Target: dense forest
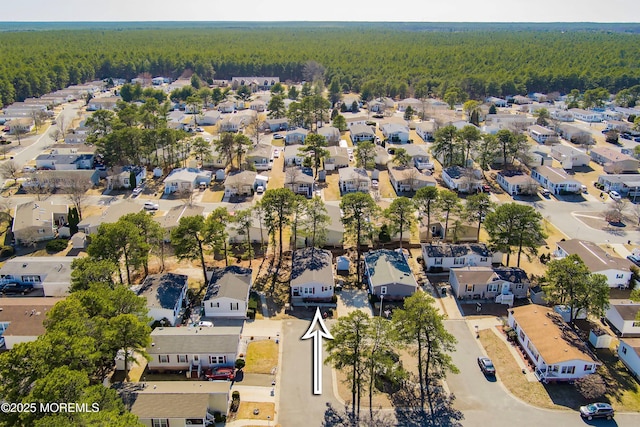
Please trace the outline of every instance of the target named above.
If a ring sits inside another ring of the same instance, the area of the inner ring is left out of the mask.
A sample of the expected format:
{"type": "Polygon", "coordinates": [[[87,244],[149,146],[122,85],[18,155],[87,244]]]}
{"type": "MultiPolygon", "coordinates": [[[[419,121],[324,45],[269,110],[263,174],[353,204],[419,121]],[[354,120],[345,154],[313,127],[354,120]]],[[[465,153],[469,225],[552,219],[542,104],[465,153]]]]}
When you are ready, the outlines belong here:
{"type": "Polygon", "coordinates": [[[240,75],[278,76],[283,80],[301,81],[307,78],[305,65],[314,60],[323,72],[321,76],[327,84],[337,77],[343,89],[359,92],[367,85],[376,87],[375,94],[397,96],[443,94],[447,87],[454,85],[463,89],[471,98],[555,91],[566,93],[573,89],[584,90],[601,86],[612,93],[640,83],[640,34],[629,32],[582,30],[563,31],[552,26],[545,30],[533,30],[525,24],[521,30],[489,29],[471,26],[468,32],[435,27],[425,31],[407,24],[360,24],[351,26],[344,24],[255,25],[243,24],[221,26],[200,24],[190,28],[183,26],[121,27],[46,29],[34,31],[12,31],[9,24],[0,25],[0,50],[4,53],[0,66],[0,99],[5,104],[92,79],[112,77],[132,78],[144,72],[176,78],[189,69],[206,80],[225,79],[240,75]]]}

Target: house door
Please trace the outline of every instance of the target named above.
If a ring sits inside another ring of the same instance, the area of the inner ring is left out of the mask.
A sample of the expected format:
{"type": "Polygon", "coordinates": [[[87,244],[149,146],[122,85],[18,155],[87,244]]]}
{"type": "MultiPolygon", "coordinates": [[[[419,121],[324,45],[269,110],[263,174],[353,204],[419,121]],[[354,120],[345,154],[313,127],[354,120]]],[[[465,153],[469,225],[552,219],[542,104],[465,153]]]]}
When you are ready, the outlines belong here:
{"type": "Polygon", "coordinates": [[[195,354],[197,355],[193,355],[192,358],[193,365],[199,365],[199,355],[195,354]]]}
{"type": "Polygon", "coordinates": [[[502,284],[501,294],[506,295],[510,293],[510,283],[506,282],[502,284]]]}

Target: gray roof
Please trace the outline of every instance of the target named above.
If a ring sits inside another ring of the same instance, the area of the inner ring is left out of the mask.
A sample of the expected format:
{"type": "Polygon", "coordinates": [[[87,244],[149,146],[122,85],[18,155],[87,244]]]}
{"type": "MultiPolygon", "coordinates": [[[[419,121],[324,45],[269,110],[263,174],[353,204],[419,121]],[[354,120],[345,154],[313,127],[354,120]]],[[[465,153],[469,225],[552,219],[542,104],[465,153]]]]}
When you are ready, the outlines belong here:
{"type": "Polygon", "coordinates": [[[211,181],[212,171],[201,170],[194,168],[178,168],[180,169],[175,169],[165,178],[164,182],[173,181],[182,181],[193,182],[197,180],[198,182],[211,181]]]}
{"type": "Polygon", "coordinates": [[[339,168],[339,178],[341,181],[345,181],[360,178],[358,179],[365,180],[370,180],[366,170],[362,168],[347,167],[345,168],[339,168]]]}
{"type": "Polygon", "coordinates": [[[427,150],[427,146],[425,145],[407,144],[408,145],[404,145],[400,148],[403,148],[406,152],[406,153],[412,157],[419,156],[423,156],[429,157],[429,154],[427,150]]]}
{"type": "Polygon", "coordinates": [[[303,248],[295,251],[293,255],[290,287],[291,286],[298,286],[310,283],[320,283],[329,286],[334,286],[332,263],[332,255],[330,251],[314,248],[303,248]]]}
{"type": "Polygon", "coordinates": [[[224,186],[233,185],[252,185],[255,183],[257,172],[245,170],[245,171],[240,172],[229,176],[225,179],[224,186]]]}
{"type": "Polygon", "coordinates": [[[248,158],[255,157],[270,158],[272,151],[273,147],[269,144],[259,144],[256,146],[251,150],[246,153],[246,157],[248,158]]]}
{"type": "Polygon", "coordinates": [[[22,204],[16,206],[15,211],[13,227],[13,231],[35,226],[41,226],[45,222],[51,222],[53,219],[53,214],[62,214],[67,215],[68,211],[68,207],[65,205],[55,205],[51,202],[47,203],[38,201],[36,202],[30,202],[22,204]]]}
{"type": "Polygon", "coordinates": [[[326,137],[336,136],[340,136],[340,132],[338,128],[332,126],[328,126],[326,127],[322,127],[317,130],[317,133],[326,137]]]}
{"type": "Polygon", "coordinates": [[[143,207],[142,205],[129,200],[124,200],[120,202],[112,204],[100,215],[95,215],[81,221],[77,226],[82,229],[94,226],[96,227],[104,223],[115,223],[123,216],[130,213],[136,213],[141,211],[143,207]]]}
{"type": "Polygon", "coordinates": [[[169,273],[163,273],[165,274],[148,275],[137,292],[137,296],[144,296],[147,300],[147,306],[153,308],[174,309],[185,287],[187,286],[188,276],[179,274],[169,273]]]}
{"type": "Polygon", "coordinates": [[[375,136],[375,132],[371,126],[360,124],[355,124],[351,127],[350,131],[352,135],[355,134],[367,134],[373,136],[375,136]]]}
{"type": "Polygon", "coordinates": [[[168,229],[168,228],[177,227],[181,218],[193,216],[202,215],[204,211],[204,207],[196,205],[179,205],[171,208],[165,215],[161,216],[154,216],[153,219],[160,224],[161,227],[168,229]]]}
{"type": "Polygon", "coordinates": [[[236,266],[230,266],[225,268],[218,268],[214,270],[205,294],[203,301],[221,297],[226,297],[239,300],[246,300],[250,288],[252,283],[252,270],[236,266]]]}
{"type": "Polygon", "coordinates": [[[624,321],[635,321],[637,315],[640,311],[640,303],[631,304],[612,304],[611,307],[615,309],[619,314],[624,321]]]}
{"type": "Polygon", "coordinates": [[[593,147],[591,150],[592,157],[594,157],[593,154],[606,159],[611,162],[614,162],[628,160],[638,161],[634,157],[612,149],[607,147],[593,147]]]}
{"type": "Polygon", "coordinates": [[[545,178],[552,183],[556,184],[560,183],[564,181],[570,181],[577,182],[576,180],[570,177],[564,169],[556,168],[545,165],[541,165],[533,168],[537,173],[545,178]]]}
{"type": "Polygon", "coordinates": [[[498,171],[498,175],[502,176],[506,182],[510,183],[511,185],[525,183],[533,181],[530,176],[519,170],[503,170],[499,172],[498,171]]]}
{"type": "Polygon", "coordinates": [[[526,272],[520,268],[514,267],[500,267],[494,269],[495,274],[501,279],[507,281],[511,283],[530,283],[526,272]]]}
{"type": "Polygon", "coordinates": [[[468,267],[451,269],[456,278],[458,283],[462,285],[471,284],[486,284],[495,281],[495,272],[489,267],[475,266],[477,267],[468,267]]]}
{"type": "Polygon", "coordinates": [[[40,275],[43,279],[44,283],[51,282],[64,282],[69,283],[71,275],[71,262],[78,257],[34,257],[20,256],[6,261],[0,269],[0,275],[10,275],[18,277],[24,275],[40,275]]]}
{"type": "Polygon", "coordinates": [[[371,251],[365,255],[365,263],[367,267],[367,274],[373,287],[382,286],[390,284],[399,284],[409,286],[417,287],[417,283],[404,255],[395,251],[383,249],[384,250],[371,251]]]}
{"type": "Polygon", "coordinates": [[[430,258],[436,258],[459,257],[474,253],[482,257],[488,257],[492,256],[486,245],[482,243],[454,244],[445,243],[435,244],[431,243],[429,244],[423,244],[423,248],[426,249],[427,256],[430,258]]]}
{"type": "Polygon", "coordinates": [[[187,327],[164,327],[154,329],[151,333],[152,345],[147,348],[148,354],[196,354],[219,353],[236,353],[238,348],[240,334],[242,329],[241,326],[234,326],[196,327],[191,326],[187,327]]]}
{"type": "Polygon", "coordinates": [[[381,131],[382,129],[385,133],[390,134],[400,132],[409,133],[409,127],[406,125],[401,124],[397,123],[386,123],[381,126],[381,131]]]}
{"type": "Polygon", "coordinates": [[[36,157],[36,161],[50,160],[56,164],[74,164],[80,161],[85,160],[89,160],[93,158],[93,154],[89,154],[85,153],[86,154],[42,154],[36,157]]]}
{"type": "Polygon", "coordinates": [[[568,240],[557,242],[557,246],[570,255],[577,254],[582,260],[591,272],[595,273],[611,269],[626,271],[630,271],[632,264],[629,260],[617,257],[612,257],[593,242],[577,239],[568,240]]]}

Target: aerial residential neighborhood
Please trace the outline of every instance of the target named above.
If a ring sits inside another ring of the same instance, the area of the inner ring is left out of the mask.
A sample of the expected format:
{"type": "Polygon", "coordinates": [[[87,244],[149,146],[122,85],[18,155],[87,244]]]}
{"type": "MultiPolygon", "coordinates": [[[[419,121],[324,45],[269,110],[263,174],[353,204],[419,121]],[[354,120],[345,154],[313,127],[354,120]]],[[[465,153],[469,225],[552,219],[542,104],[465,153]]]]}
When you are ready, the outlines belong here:
{"type": "MultiPolygon", "coordinates": [[[[84,388],[67,399],[80,402],[103,390],[125,425],[167,426],[265,426],[336,425],[353,416],[357,425],[488,425],[497,410],[527,419],[522,426],[550,422],[570,427],[599,417],[634,426],[640,418],[640,200],[640,110],[604,88],[570,91],[509,90],[472,96],[452,85],[441,94],[412,87],[396,93],[345,84],[312,61],[304,63],[311,80],[258,72],[213,75],[187,67],[176,75],[114,74],[71,85],[7,104],[2,108],[2,244],[0,248],[0,371],[3,402],[43,401],[44,379],[78,377],[84,388]]],[[[0,425],[49,425],[22,421],[3,414],[0,425]]]]}

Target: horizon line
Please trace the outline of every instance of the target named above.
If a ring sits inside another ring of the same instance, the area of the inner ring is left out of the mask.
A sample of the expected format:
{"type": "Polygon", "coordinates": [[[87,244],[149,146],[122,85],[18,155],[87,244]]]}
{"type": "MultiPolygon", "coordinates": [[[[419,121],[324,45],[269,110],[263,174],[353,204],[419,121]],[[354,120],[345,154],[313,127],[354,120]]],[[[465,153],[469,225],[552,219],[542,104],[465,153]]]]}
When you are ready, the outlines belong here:
{"type": "Polygon", "coordinates": [[[45,23],[152,23],[256,23],[354,23],[358,24],[363,23],[377,23],[382,24],[386,23],[395,24],[401,23],[416,24],[640,24],[640,21],[414,21],[396,20],[392,21],[350,20],[280,20],[178,20],[50,20],[16,20],[6,21],[0,20],[0,24],[45,23]]]}

